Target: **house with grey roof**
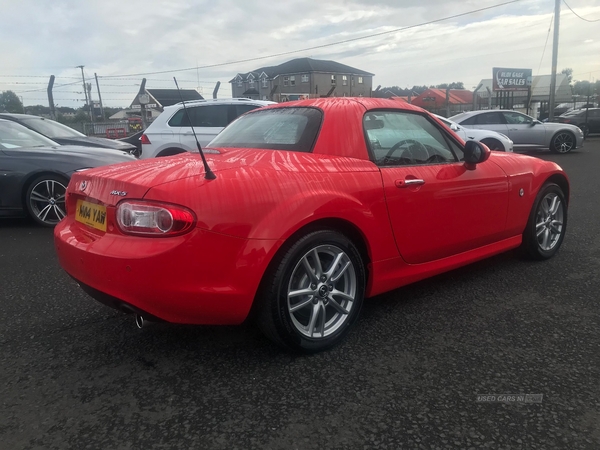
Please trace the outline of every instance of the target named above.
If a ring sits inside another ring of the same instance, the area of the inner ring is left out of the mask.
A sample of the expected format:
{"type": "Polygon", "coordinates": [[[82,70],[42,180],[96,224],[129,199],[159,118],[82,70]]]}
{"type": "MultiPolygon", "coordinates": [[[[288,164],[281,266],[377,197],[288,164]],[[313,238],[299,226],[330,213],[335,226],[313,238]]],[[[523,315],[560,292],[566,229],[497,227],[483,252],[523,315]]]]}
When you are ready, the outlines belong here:
{"type": "MultiPolygon", "coordinates": [[[[182,97],[184,101],[202,100],[204,98],[199,93],[199,92],[193,89],[183,89],[179,90],[175,89],[145,89],[145,94],[148,94],[149,103],[145,106],[149,109],[155,109],[159,111],[162,111],[164,107],[179,103],[180,104],[182,97]]],[[[130,106],[131,109],[140,109],[139,94],[136,95],[130,106]]]]}
{"type": "MultiPolygon", "coordinates": [[[[203,100],[203,97],[194,89],[144,89],[143,94],[147,95],[148,102],[145,106],[146,116],[146,120],[149,122],[153,121],[165,109],[163,108],[181,102],[182,97],[184,101],[203,100]]],[[[121,120],[132,117],[139,117],[141,114],[140,93],[137,93],[128,108],[118,112],[109,118],[111,120],[121,120]]]]}
{"type": "Polygon", "coordinates": [[[373,74],[369,72],[329,60],[320,60],[309,58],[297,58],[275,66],[262,67],[246,73],[239,73],[230,81],[232,88],[232,97],[237,98],[241,97],[264,100],[282,101],[331,96],[371,96],[373,74]]]}

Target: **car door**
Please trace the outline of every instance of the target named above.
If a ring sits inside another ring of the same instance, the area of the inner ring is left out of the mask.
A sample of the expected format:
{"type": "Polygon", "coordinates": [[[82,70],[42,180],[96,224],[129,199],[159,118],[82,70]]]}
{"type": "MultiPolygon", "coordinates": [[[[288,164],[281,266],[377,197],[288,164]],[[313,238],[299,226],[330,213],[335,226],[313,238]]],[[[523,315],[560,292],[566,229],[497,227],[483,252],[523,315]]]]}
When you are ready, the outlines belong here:
{"type": "Polygon", "coordinates": [[[18,171],[16,171],[10,158],[3,152],[1,144],[0,145],[0,215],[4,209],[5,210],[17,209],[21,205],[15,204],[18,196],[16,195],[20,180],[19,179],[20,175],[18,171]]]}
{"type": "Polygon", "coordinates": [[[588,110],[588,124],[590,132],[591,133],[600,133],[600,109],[596,109],[592,110],[588,110]]]}
{"type": "Polygon", "coordinates": [[[36,163],[26,156],[26,151],[22,151],[25,157],[21,157],[18,153],[21,149],[19,147],[8,145],[4,145],[0,141],[0,216],[3,211],[8,214],[24,209],[23,201],[23,182],[27,173],[29,173],[36,168],[36,163]]]}
{"type": "Polygon", "coordinates": [[[495,242],[505,237],[508,202],[508,183],[506,174],[493,162],[489,161],[476,165],[474,169],[468,169],[462,161],[463,150],[454,138],[423,115],[407,112],[383,111],[372,114],[364,123],[372,159],[380,168],[387,207],[398,250],[405,261],[411,264],[425,263],[447,257],[495,242]]]}
{"type": "Polygon", "coordinates": [[[503,115],[507,124],[508,136],[513,141],[514,145],[529,146],[544,146],[546,141],[546,133],[545,126],[527,115],[514,111],[503,111],[501,114],[503,115]]]}
{"type": "Polygon", "coordinates": [[[197,149],[194,133],[202,147],[206,146],[229,122],[229,111],[230,105],[226,104],[207,104],[188,108],[189,117],[194,128],[194,131],[189,125],[190,122],[185,115],[182,117],[179,137],[181,146],[187,150],[193,151],[197,149]]]}
{"type": "MultiPolygon", "coordinates": [[[[469,128],[473,128],[490,130],[498,132],[503,134],[508,135],[507,125],[504,116],[498,111],[491,111],[478,114],[474,117],[474,124],[468,125],[469,128]]],[[[467,126],[467,125],[460,123],[464,126],[467,126]]]]}

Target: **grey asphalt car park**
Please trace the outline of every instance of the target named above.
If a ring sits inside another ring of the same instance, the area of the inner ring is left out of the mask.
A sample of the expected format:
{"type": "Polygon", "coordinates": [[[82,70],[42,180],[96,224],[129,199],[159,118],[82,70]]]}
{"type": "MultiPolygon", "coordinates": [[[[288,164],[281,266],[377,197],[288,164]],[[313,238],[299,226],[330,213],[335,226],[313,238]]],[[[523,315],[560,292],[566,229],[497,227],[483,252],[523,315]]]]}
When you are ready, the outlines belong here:
{"type": "Polygon", "coordinates": [[[38,228],[26,220],[0,220],[0,449],[123,448],[290,449],[330,448],[517,449],[600,449],[600,278],[600,176],[600,138],[590,138],[583,148],[565,155],[541,152],[534,155],[560,163],[570,176],[572,189],[567,236],[557,257],[543,263],[521,260],[512,252],[367,300],[357,326],[342,345],[314,356],[297,356],[281,351],[250,325],[218,328],[159,324],[137,331],[132,319],[89,299],[59,267],[54,253],[51,230],[38,228]],[[516,395],[538,395],[525,401],[516,395]]]}

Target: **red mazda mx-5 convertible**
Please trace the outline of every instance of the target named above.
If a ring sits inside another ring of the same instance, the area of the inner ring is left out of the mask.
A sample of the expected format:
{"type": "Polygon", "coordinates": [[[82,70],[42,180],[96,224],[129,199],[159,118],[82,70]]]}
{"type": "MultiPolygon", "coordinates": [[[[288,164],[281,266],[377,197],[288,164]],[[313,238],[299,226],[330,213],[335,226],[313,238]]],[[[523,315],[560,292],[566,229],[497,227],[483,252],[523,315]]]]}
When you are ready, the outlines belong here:
{"type": "Polygon", "coordinates": [[[67,191],[67,216],[55,229],[56,248],[61,265],[93,298],[136,316],[139,325],[145,320],[192,324],[240,324],[251,314],[268,337],[288,349],[307,352],[323,350],[339,343],[356,321],[364,299],[519,246],[528,256],[540,259],[552,257],[560,247],[566,231],[569,181],[560,166],[533,157],[490,151],[485,145],[472,141],[466,143],[426,111],[397,101],[369,98],[323,98],[269,106],[245,114],[222,131],[205,150],[207,166],[197,153],[120,164],[74,173],[67,191]]]}

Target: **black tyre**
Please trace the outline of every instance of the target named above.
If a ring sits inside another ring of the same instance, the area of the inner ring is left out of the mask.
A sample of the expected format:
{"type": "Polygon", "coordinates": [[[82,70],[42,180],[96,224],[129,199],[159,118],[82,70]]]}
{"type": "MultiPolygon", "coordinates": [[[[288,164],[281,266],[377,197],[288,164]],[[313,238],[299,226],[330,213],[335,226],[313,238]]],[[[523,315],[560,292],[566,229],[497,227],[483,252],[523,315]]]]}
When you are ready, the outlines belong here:
{"type": "Polygon", "coordinates": [[[306,353],[318,352],[332,347],[341,341],[358,318],[363,301],[365,288],[365,271],[362,259],[357,249],[351,241],[342,234],[331,230],[317,230],[309,233],[298,239],[281,255],[265,278],[262,289],[257,300],[257,315],[258,325],[269,338],[285,348],[306,353]]]}
{"type": "Polygon", "coordinates": [[[505,149],[501,142],[495,139],[491,138],[487,138],[480,141],[487,146],[490,150],[495,151],[505,151],[505,149]]]}
{"type": "Polygon", "coordinates": [[[529,219],[523,237],[522,249],[526,256],[535,259],[542,260],[550,258],[556,254],[562,243],[565,235],[567,223],[567,204],[563,192],[558,185],[551,183],[547,183],[542,188],[537,196],[530,214],[529,219]]]}
{"type": "Polygon", "coordinates": [[[62,220],[66,215],[65,198],[66,188],[68,184],[68,180],[60,176],[51,174],[45,174],[33,180],[28,186],[25,197],[25,205],[29,214],[35,222],[43,226],[52,227],[62,220]]]}
{"type": "Polygon", "coordinates": [[[558,132],[552,139],[550,146],[550,150],[555,153],[568,153],[576,147],[576,141],[575,137],[571,132],[565,131],[558,132]]]}

